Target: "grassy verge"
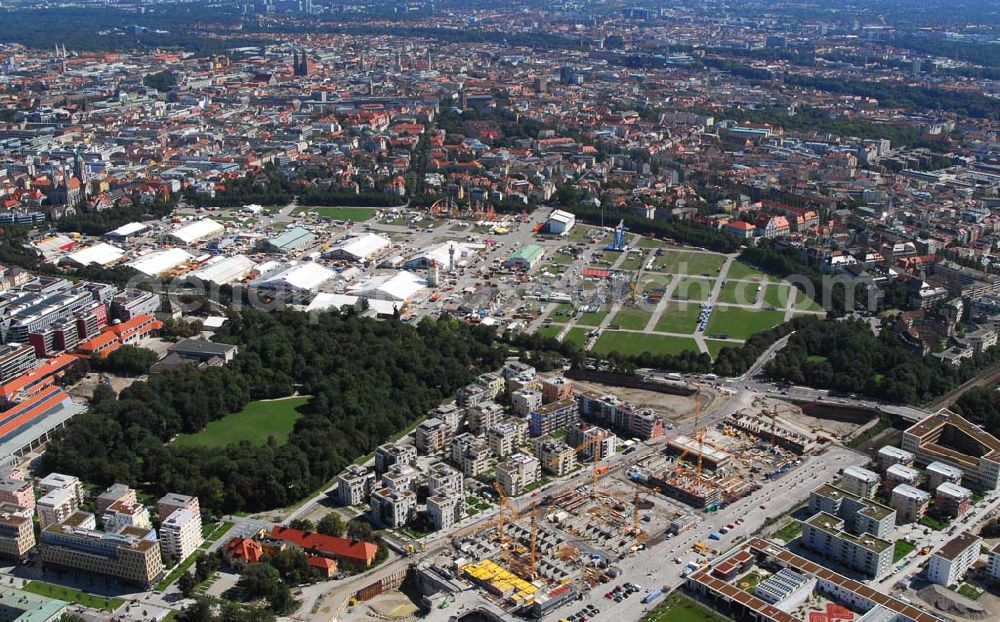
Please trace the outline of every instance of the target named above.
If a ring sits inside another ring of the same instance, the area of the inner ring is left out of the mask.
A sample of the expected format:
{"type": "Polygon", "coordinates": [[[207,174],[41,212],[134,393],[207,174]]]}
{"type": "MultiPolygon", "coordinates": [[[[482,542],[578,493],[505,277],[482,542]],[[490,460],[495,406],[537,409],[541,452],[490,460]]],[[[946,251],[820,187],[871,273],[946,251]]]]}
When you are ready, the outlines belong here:
{"type": "Polygon", "coordinates": [[[799,536],[803,530],[802,523],[799,521],[794,519],[775,533],[775,537],[779,538],[787,543],[790,542],[799,536]]]}
{"type": "Polygon", "coordinates": [[[642,622],[728,622],[726,618],[707,608],[685,595],[678,592],[674,592],[668,596],[666,600],[643,618],[642,622]]]}
{"type": "Polygon", "coordinates": [[[157,583],[154,589],[160,592],[165,590],[185,572],[189,570],[203,553],[201,550],[197,550],[174,568],[164,579],[157,583]]]}
{"type": "Polygon", "coordinates": [[[112,613],[125,603],[122,599],[94,595],[72,588],[61,586],[39,581],[29,581],[22,589],[28,592],[51,598],[74,603],[86,607],[112,613]]]}
{"type": "Polygon", "coordinates": [[[906,540],[901,539],[896,541],[894,546],[893,563],[896,563],[914,551],[916,548],[915,544],[906,540]]]}

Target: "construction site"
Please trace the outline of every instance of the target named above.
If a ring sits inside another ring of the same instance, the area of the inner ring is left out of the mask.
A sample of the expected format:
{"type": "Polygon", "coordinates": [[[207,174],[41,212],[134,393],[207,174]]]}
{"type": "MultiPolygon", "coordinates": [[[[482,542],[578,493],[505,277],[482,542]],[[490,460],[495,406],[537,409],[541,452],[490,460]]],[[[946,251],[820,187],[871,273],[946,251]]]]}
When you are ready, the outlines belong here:
{"type": "Polygon", "coordinates": [[[828,438],[814,433],[796,421],[804,417],[797,407],[781,402],[766,403],[763,399],[755,400],[751,409],[734,413],[714,427],[699,426],[700,400],[696,408],[695,431],[693,436],[677,435],[667,440],[665,453],[648,457],[629,474],[632,479],[696,509],[714,512],[759,489],[763,480],[778,477],[801,459],[802,455],[816,450],[828,438]]]}

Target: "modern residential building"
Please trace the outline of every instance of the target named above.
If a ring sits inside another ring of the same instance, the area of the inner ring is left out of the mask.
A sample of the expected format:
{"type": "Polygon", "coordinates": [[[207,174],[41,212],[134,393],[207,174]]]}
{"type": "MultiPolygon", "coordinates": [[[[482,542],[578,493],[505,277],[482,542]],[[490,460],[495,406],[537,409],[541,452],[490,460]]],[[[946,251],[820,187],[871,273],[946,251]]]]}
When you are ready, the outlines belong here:
{"type": "Polygon", "coordinates": [[[884,472],[883,487],[885,491],[889,492],[899,484],[905,484],[916,487],[920,478],[920,472],[913,468],[900,463],[895,463],[886,468],[884,472]]]}
{"type": "Polygon", "coordinates": [[[384,473],[394,464],[400,464],[412,466],[416,466],[417,456],[417,448],[411,445],[400,445],[391,443],[387,443],[376,448],[374,459],[375,474],[380,475],[384,473]]]}
{"type": "Polygon", "coordinates": [[[465,418],[466,409],[458,406],[457,402],[450,402],[439,406],[432,410],[428,414],[428,421],[436,418],[444,423],[449,434],[458,432],[465,418]]]}
{"type": "Polygon", "coordinates": [[[561,376],[538,376],[540,382],[543,404],[549,404],[555,402],[571,399],[573,396],[573,381],[561,376]]]}
{"type": "Polygon", "coordinates": [[[114,503],[120,501],[126,503],[137,503],[136,491],[125,484],[115,483],[109,487],[99,495],[95,499],[97,514],[102,514],[114,503]]]}
{"type": "Polygon", "coordinates": [[[964,577],[966,573],[979,558],[982,539],[964,530],[963,532],[948,542],[940,549],[932,554],[927,565],[926,574],[928,581],[945,587],[957,585],[964,577]]]}
{"type": "Polygon", "coordinates": [[[77,477],[56,473],[52,473],[40,480],[38,486],[40,494],[44,495],[54,490],[61,489],[68,490],[73,496],[78,506],[84,502],[84,493],[82,485],[77,477]]]}
{"type": "Polygon", "coordinates": [[[196,551],[203,542],[201,517],[200,513],[185,509],[177,509],[167,519],[161,523],[159,534],[161,545],[161,553],[166,557],[178,562],[185,559],[196,551]]]}
{"type": "MultiPolygon", "coordinates": [[[[926,465],[935,462],[940,462],[963,471],[964,485],[970,488],[995,492],[1000,486],[1000,440],[958,415],[945,408],[937,413],[929,416],[904,431],[901,445],[903,449],[915,454],[917,463],[926,465]]],[[[940,482],[927,484],[936,487],[940,482]]]]}
{"type": "Polygon", "coordinates": [[[925,470],[927,477],[927,486],[929,490],[934,490],[943,483],[961,484],[963,476],[962,469],[940,462],[933,462],[926,466],[925,470]]]}
{"type": "Polygon", "coordinates": [[[158,519],[161,523],[167,519],[173,512],[179,509],[187,509],[196,512],[200,512],[200,505],[198,497],[174,493],[168,493],[158,500],[157,505],[157,513],[158,519]]]}
{"type": "Polygon", "coordinates": [[[914,463],[915,457],[913,453],[901,449],[893,446],[883,446],[878,453],[876,459],[877,466],[880,472],[885,473],[889,467],[895,464],[901,464],[910,468],[914,463]]]}
{"type": "Polygon", "coordinates": [[[463,407],[469,407],[478,405],[485,402],[492,401],[491,392],[488,388],[478,383],[473,383],[460,388],[456,394],[456,404],[463,407]]]}
{"type": "Polygon", "coordinates": [[[476,382],[486,388],[491,400],[496,400],[500,395],[504,394],[506,386],[506,382],[504,377],[501,373],[493,372],[485,372],[477,377],[476,382]]]}
{"type": "Polygon", "coordinates": [[[823,511],[814,515],[803,523],[803,534],[801,540],[803,546],[850,569],[860,572],[872,578],[881,578],[889,571],[892,565],[894,547],[892,542],[868,533],[855,536],[844,530],[844,520],[823,511]]]}
{"type": "Polygon", "coordinates": [[[66,520],[78,510],[80,505],[73,490],[69,488],[61,488],[51,490],[36,501],[36,510],[40,526],[44,529],[50,525],[61,523],[66,520]]]}
{"type": "Polygon", "coordinates": [[[829,484],[824,484],[811,491],[809,501],[810,514],[825,512],[844,520],[846,531],[856,535],[868,533],[887,540],[895,527],[896,511],[868,498],[855,495],[829,484]]]}
{"type": "Polygon", "coordinates": [[[420,423],[416,428],[414,432],[416,449],[420,455],[431,455],[444,451],[447,446],[448,440],[454,431],[443,420],[436,418],[429,418],[420,423]]]}
{"type": "Polygon", "coordinates": [[[390,489],[398,491],[416,491],[421,474],[418,469],[412,466],[400,464],[395,464],[390,467],[388,471],[382,475],[381,481],[381,485],[390,489]]]}
{"type": "Polygon", "coordinates": [[[956,484],[949,482],[942,482],[935,490],[935,510],[937,514],[948,516],[955,518],[959,518],[967,512],[970,506],[972,495],[972,491],[956,484]]]}
{"type": "Polygon", "coordinates": [[[153,530],[130,527],[117,534],[110,534],[82,526],[93,522],[93,514],[77,513],[61,524],[50,525],[41,531],[40,542],[42,563],[48,566],[60,567],[87,574],[103,575],[148,589],[163,575],[163,565],[159,543],[153,530]]]}
{"type": "Polygon", "coordinates": [[[466,422],[469,432],[475,435],[481,435],[502,420],[504,416],[503,408],[495,402],[491,401],[486,401],[470,407],[467,409],[466,422]]]}
{"type": "Polygon", "coordinates": [[[444,463],[439,462],[434,464],[429,468],[428,487],[428,495],[444,495],[449,492],[453,492],[460,495],[464,494],[464,477],[462,473],[444,463]]]}
{"type": "Polygon", "coordinates": [[[374,474],[366,468],[359,465],[351,465],[345,468],[337,477],[337,499],[340,504],[347,506],[359,505],[366,502],[371,491],[374,479],[374,474]]]}
{"type": "Polygon", "coordinates": [[[514,414],[521,417],[529,417],[531,412],[541,407],[543,402],[542,392],[531,389],[523,388],[515,391],[511,394],[511,400],[514,414]]]}
{"type": "Polygon", "coordinates": [[[902,524],[916,522],[925,516],[930,501],[931,495],[925,491],[906,484],[899,484],[892,490],[890,498],[890,505],[896,512],[897,523],[902,524]]]}
{"type": "Polygon", "coordinates": [[[512,454],[525,444],[528,439],[529,424],[525,419],[508,418],[493,425],[487,431],[486,436],[490,449],[497,458],[504,458],[512,454]]]}
{"type": "Polygon", "coordinates": [[[463,518],[465,513],[465,499],[460,493],[447,491],[443,494],[436,494],[428,497],[426,503],[429,522],[435,530],[447,529],[451,527],[463,518]]]}
{"type": "Polygon", "coordinates": [[[398,528],[404,526],[413,519],[416,509],[417,502],[415,493],[409,490],[399,491],[388,488],[382,488],[371,493],[370,500],[370,517],[375,524],[390,528],[398,528]]]}
{"type": "Polygon", "coordinates": [[[152,527],[148,510],[145,506],[138,502],[134,503],[122,501],[116,501],[101,514],[101,523],[104,530],[109,533],[117,533],[128,527],[134,527],[148,529],[152,527]]]}
{"type": "Polygon", "coordinates": [[[487,471],[489,467],[492,453],[486,440],[474,436],[468,433],[463,433],[453,438],[451,442],[451,461],[460,468],[466,477],[475,477],[487,471]]]}
{"type": "Polygon", "coordinates": [[[579,420],[579,414],[576,402],[572,398],[548,403],[530,413],[530,433],[532,437],[542,436],[575,425],[579,420]]]}
{"type": "Polygon", "coordinates": [[[540,461],[542,470],[558,477],[564,476],[577,465],[575,450],[560,439],[545,437],[536,439],[534,450],[536,458],[540,461]]]}
{"type": "Polygon", "coordinates": [[[987,575],[991,581],[996,582],[1000,581],[1000,542],[991,548],[988,555],[988,561],[986,569],[987,575]]]}
{"type": "Polygon", "coordinates": [[[604,395],[590,391],[580,391],[576,397],[581,418],[600,426],[614,430],[624,437],[634,437],[644,441],[664,435],[666,426],[664,420],[659,414],[649,408],[641,408],[623,401],[613,395],[604,395]]]}
{"type": "Polygon", "coordinates": [[[541,476],[541,462],[536,458],[522,453],[518,453],[511,456],[505,461],[496,466],[496,482],[508,497],[515,497],[524,493],[526,487],[536,482],[541,476]]]}
{"type": "Polygon", "coordinates": [[[0,481],[0,505],[11,505],[22,509],[33,510],[35,506],[34,488],[30,480],[3,478],[0,481]]]}
{"type": "Polygon", "coordinates": [[[857,496],[870,498],[874,496],[878,490],[881,482],[880,476],[876,473],[867,469],[855,466],[849,466],[843,470],[839,487],[848,492],[857,496]]]}
{"type": "Polygon", "coordinates": [[[27,554],[36,544],[36,538],[30,513],[24,512],[12,513],[3,511],[0,515],[0,554],[9,559],[22,560],[26,558],[27,554]]]}
{"type": "Polygon", "coordinates": [[[579,450],[577,454],[580,461],[602,461],[615,454],[618,438],[609,430],[585,423],[579,423],[578,425],[569,428],[566,435],[567,444],[579,450]]]}

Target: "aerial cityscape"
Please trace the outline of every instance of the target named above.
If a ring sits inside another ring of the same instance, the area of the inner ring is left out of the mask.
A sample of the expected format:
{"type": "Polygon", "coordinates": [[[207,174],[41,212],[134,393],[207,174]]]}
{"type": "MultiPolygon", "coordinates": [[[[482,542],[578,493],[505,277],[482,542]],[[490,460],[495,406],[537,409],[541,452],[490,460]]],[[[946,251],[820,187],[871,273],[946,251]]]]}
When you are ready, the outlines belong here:
{"type": "Polygon", "coordinates": [[[549,622],[960,622],[1000,619],[1000,3],[989,0],[686,0],[672,3],[647,0],[1,0],[0,27],[0,619],[5,622],[540,621],[549,622]]]}

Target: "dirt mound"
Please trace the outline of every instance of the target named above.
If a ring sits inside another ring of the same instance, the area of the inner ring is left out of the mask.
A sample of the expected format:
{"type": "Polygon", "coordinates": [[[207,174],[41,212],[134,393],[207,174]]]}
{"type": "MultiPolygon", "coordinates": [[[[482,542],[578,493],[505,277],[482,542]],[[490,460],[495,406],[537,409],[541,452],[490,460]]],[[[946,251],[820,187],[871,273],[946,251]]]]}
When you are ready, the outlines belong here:
{"type": "Polygon", "coordinates": [[[934,584],[930,584],[917,592],[922,600],[944,613],[972,620],[984,620],[990,617],[989,612],[975,601],[967,598],[955,592],[934,584]]]}

